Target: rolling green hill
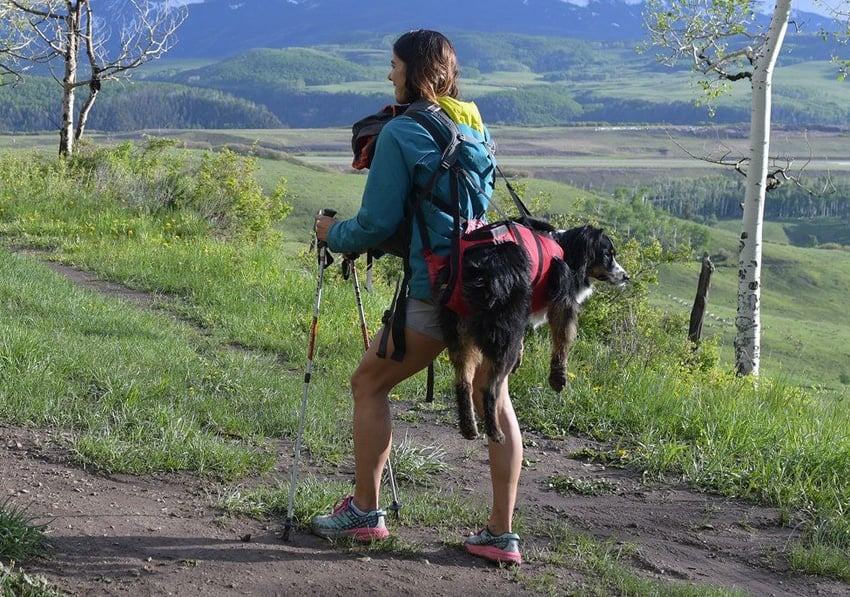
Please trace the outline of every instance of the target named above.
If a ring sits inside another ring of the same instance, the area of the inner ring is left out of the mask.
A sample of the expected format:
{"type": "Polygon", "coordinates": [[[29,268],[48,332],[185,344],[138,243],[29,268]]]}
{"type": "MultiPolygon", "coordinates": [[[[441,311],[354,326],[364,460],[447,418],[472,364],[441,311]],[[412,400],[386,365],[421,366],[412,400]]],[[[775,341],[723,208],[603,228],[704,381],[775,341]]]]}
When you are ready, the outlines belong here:
{"type": "MultiPolygon", "coordinates": [[[[136,128],[240,128],[277,127],[315,128],[347,126],[362,116],[393,100],[386,77],[389,70],[390,38],[353,36],[350,43],[324,44],[316,47],[256,48],[218,61],[163,58],[134,72],[134,85],[106,84],[89,121],[89,130],[126,131],[136,128]],[[146,101],[140,107],[139,98],[160,96],[162,102],[146,101]]],[[[573,125],[580,123],[699,125],[709,121],[708,109],[693,102],[699,97],[688,68],[670,69],[659,65],[653,56],[637,53],[637,42],[600,42],[565,38],[499,33],[458,32],[451,34],[461,59],[461,86],[466,98],[475,99],[489,123],[526,126],[573,125]]],[[[796,34],[787,40],[774,80],[774,124],[801,127],[825,127],[850,122],[850,88],[836,81],[837,67],[829,62],[826,43],[812,34],[796,34]]],[[[55,129],[60,92],[58,84],[50,78],[32,78],[23,86],[0,87],[0,130],[20,132],[55,129]]],[[[713,123],[747,122],[749,118],[746,89],[742,87],[716,104],[713,123]]]]}
{"type": "MultiPolygon", "coordinates": [[[[796,247],[782,242],[771,241],[766,238],[763,254],[761,319],[762,325],[761,369],[763,374],[787,379],[792,384],[839,388],[850,380],[850,316],[842,306],[850,294],[850,248],[826,249],[796,247]]],[[[705,337],[718,337],[722,360],[730,364],[734,362],[733,340],[735,333],[734,323],[737,303],[737,237],[740,233],[740,221],[728,221],[722,226],[738,232],[716,228],[712,230],[714,252],[732,256],[728,261],[717,261],[712,280],[703,332],[705,337]]],[[[696,291],[700,268],[699,260],[694,262],[665,265],[661,268],[659,284],[653,292],[654,304],[682,317],[689,318],[696,291]]]]}

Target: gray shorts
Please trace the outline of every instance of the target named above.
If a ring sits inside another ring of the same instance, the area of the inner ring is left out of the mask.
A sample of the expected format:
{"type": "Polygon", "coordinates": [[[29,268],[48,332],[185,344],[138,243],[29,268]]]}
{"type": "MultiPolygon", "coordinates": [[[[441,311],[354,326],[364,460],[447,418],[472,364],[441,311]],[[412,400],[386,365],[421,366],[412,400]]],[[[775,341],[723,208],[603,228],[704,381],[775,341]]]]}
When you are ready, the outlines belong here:
{"type": "Polygon", "coordinates": [[[419,299],[408,298],[405,326],[415,331],[437,340],[443,341],[443,335],[439,323],[437,312],[437,308],[433,301],[427,301],[419,299]]]}

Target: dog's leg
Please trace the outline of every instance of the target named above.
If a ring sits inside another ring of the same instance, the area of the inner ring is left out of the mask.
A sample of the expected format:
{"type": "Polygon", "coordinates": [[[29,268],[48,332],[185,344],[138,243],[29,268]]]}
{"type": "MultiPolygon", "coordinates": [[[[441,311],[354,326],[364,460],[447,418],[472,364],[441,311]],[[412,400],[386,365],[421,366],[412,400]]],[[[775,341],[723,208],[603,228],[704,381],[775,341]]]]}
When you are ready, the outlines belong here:
{"type": "Polygon", "coordinates": [[[469,342],[467,325],[451,311],[443,307],[439,312],[440,323],[450,360],[455,373],[454,382],[459,426],[462,436],[467,439],[474,439],[478,438],[478,432],[473,403],[473,381],[475,369],[480,361],[480,353],[469,342]]]}
{"type": "Polygon", "coordinates": [[[484,352],[480,374],[486,379],[482,392],[483,417],[487,436],[493,441],[500,444],[504,442],[505,437],[500,425],[498,415],[501,409],[502,389],[506,383],[512,371],[517,367],[521,357],[524,330],[523,326],[514,326],[501,337],[504,343],[498,346],[490,344],[484,352]]]}
{"type": "Polygon", "coordinates": [[[475,371],[481,360],[480,352],[465,343],[459,346],[459,350],[450,355],[455,372],[455,388],[459,427],[462,436],[467,439],[476,439],[479,435],[473,405],[473,380],[475,371]]]}
{"type": "Polygon", "coordinates": [[[578,311],[571,303],[557,303],[550,306],[548,314],[552,346],[550,365],[549,384],[551,388],[557,392],[562,391],[567,383],[567,370],[569,351],[577,333],[578,311]]]}
{"type": "Polygon", "coordinates": [[[477,359],[474,379],[477,405],[489,440],[499,443],[504,443],[504,435],[500,428],[498,418],[500,407],[501,390],[511,370],[518,362],[522,336],[527,325],[531,293],[528,254],[520,245],[512,243],[502,243],[494,245],[479,245],[468,250],[464,255],[463,292],[469,311],[460,334],[464,342],[474,349],[477,359]]]}
{"type": "Polygon", "coordinates": [[[514,364],[510,372],[515,374],[521,365],[523,359],[524,353],[524,338],[520,342],[518,355],[514,364]]]}
{"type": "Polygon", "coordinates": [[[500,394],[500,389],[506,377],[506,374],[500,374],[493,370],[493,363],[487,363],[487,374],[488,380],[483,389],[483,416],[486,434],[490,440],[500,444],[504,442],[505,436],[501,429],[498,418],[500,394]]]}

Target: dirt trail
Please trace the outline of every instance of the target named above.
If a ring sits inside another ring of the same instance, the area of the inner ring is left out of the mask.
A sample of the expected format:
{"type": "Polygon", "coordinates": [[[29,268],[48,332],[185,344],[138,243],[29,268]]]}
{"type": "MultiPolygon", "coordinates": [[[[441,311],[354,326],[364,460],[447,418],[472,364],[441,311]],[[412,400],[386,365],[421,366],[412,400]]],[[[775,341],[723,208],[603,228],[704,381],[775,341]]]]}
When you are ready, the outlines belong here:
{"type": "MultiPolygon", "coordinates": [[[[47,560],[27,564],[26,571],[42,574],[73,595],[224,595],[494,595],[585,594],[585,576],[579,571],[547,562],[548,539],[541,536],[523,536],[524,565],[518,571],[497,568],[464,553],[460,537],[444,543],[429,529],[390,526],[391,532],[418,548],[414,553],[339,547],[296,528],[287,543],[281,540],[282,521],[232,517],[211,507],[211,497],[228,488],[187,475],[113,476],[95,475],[70,462],[62,441],[47,432],[0,425],[0,499],[7,498],[47,522],[53,547],[47,560]]],[[[521,480],[518,515],[526,519],[567,522],[577,530],[634,551],[627,560],[639,575],[670,581],[736,588],[749,595],[786,597],[850,595],[850,585],[789,573],[784,553],[796,530],[782,525],[778,510],[695,492],[683,486],[645,484],[632,472],[583,463],[568,456],[589,442],[578,438],[556,441],[526,436],[528,465],[521,480]],[[613,493],[596,497],[566,496],[550,489],[547,482],[555,473],[614,485],[613,493]]],[[[419,413],[423,422],[412,425],[396,420],[396,438],[408,433],[417,444],[444,446],[449,467],[440,485],[489,496],[485,444],[470,446],[453,428],[419,413]]],[[[90,274],[54,264],[50,266],[78,284],[131,301],[143,309],[152,297],[97,279],[90,274]]],[[[288,478],[291,447],[283,443],[276,471],[247,483],[275,483],[288,478]]],[[[352,471],[343,467],[336,474],[349,481],[352,471]]]]}

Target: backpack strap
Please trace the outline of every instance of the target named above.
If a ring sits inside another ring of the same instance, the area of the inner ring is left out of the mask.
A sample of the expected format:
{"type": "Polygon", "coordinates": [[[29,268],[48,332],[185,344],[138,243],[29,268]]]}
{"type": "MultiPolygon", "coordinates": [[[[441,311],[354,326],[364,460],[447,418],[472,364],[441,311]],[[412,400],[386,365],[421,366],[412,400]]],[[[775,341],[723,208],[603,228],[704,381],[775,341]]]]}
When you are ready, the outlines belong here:
{"type": "Polygon", "coordinates": [[[511,184],[509,180],[498,165],[496,163],[496,169],[498,173],[503,179],[508,190],[520,215],[521,222],[525,225],[531,227],[530,220],[533,217],[530,211],[523,202],[511,184]]]}
{"type": "MultiPolygon", "coordinates": [[[[446,116],[453,134],[454,142],[448,140],[430,119],[420,112],[426,111],[432,114],[442,114],[441,108],[436,104],[415,102],[405,111],[405,115],[410,116],[427,130],[442,151],[440,165],[425,187],[417,190],[412,201],[411,217],[408,218],[408,225],[412,226],[412,220],[416,219],[424,247],[430,250],[430,241],[421,208],[422,202],[427,198],[449,213],[448,205],[430,194],[439,179],[457,160],[460,146],[460,140],[456,125],[446,116]]],[[[402,362],[406,349],[405,331],[408,286],[412,273],[409,261],[409,255],[405,255],[403,259],[404,273],[390,308],[384,315],[384,330],[376,354],[381,358],[386,358],[388,343],[388,334],[392,333],[394,349],[391,359],[402,362]]],[[[459,211],[455,206],[454,213],[459,211]]]]}
{"type": "MultiPolygon", "coordinates": [[[[458,258],[460,250],[460,239],[463,232],[465,217],[461,217],[459,202],[460,177],[464,176],[472,182],[471,176],[462,169],[455,167],[460,153],[461,143],[465,140],[478,142],[474,139],[469,139],[461,134],[455,122],[437,104],[432,104],[425,111],[436,117],[449,132],[448,137],[425,115],[418,111],[408,115],[423,126],[443,149],[439,168],[432,176],[427,186],[418,193],[414,205],[414,213],[418,224],[424,250],[431,250],[429,234],[425,225],[421,207],[422,202],[431,192],[436,183],[445,173],[450,172],[450,203],[448,204],[436,197],[428,199],[443,211],[452,215],[453,221],[450,255],[458,258]]],[[[459,274],[459,267],[450,267],[447,288],[454,288],[459,274]]],[[[447,291],[440,299],[441,304],[445,303],[452,293],[447,291]]],[[[478,187],[477,183],[473,186],[478,187]]]]}
{"type": "Polygon", "coordinates": [[[418,190],[413,202],[413,214],[417,222],[423,246],[426,250],[431,250],[430,239],[421,209],[422,202],[427,198],[441,210],[452,215],[455,221],[455,230],[459,229],[460,220],[458,200],[458,188],[456,176],[451,179],[451,202],[447,203],[432,194],[433,189],[439,179],[455,165],[459,156],[461,143],[464,138],[460,133],[454,121],[436,104],[430,104],[421,110],[409,112],[406,114],[426,129],[441,149],[441,159],[438,169],[434,172],[427,185],[418,190]],[[442,123],[449,132],[448,136],[427,116],[423,112],[433,115],[442,123]]]}

